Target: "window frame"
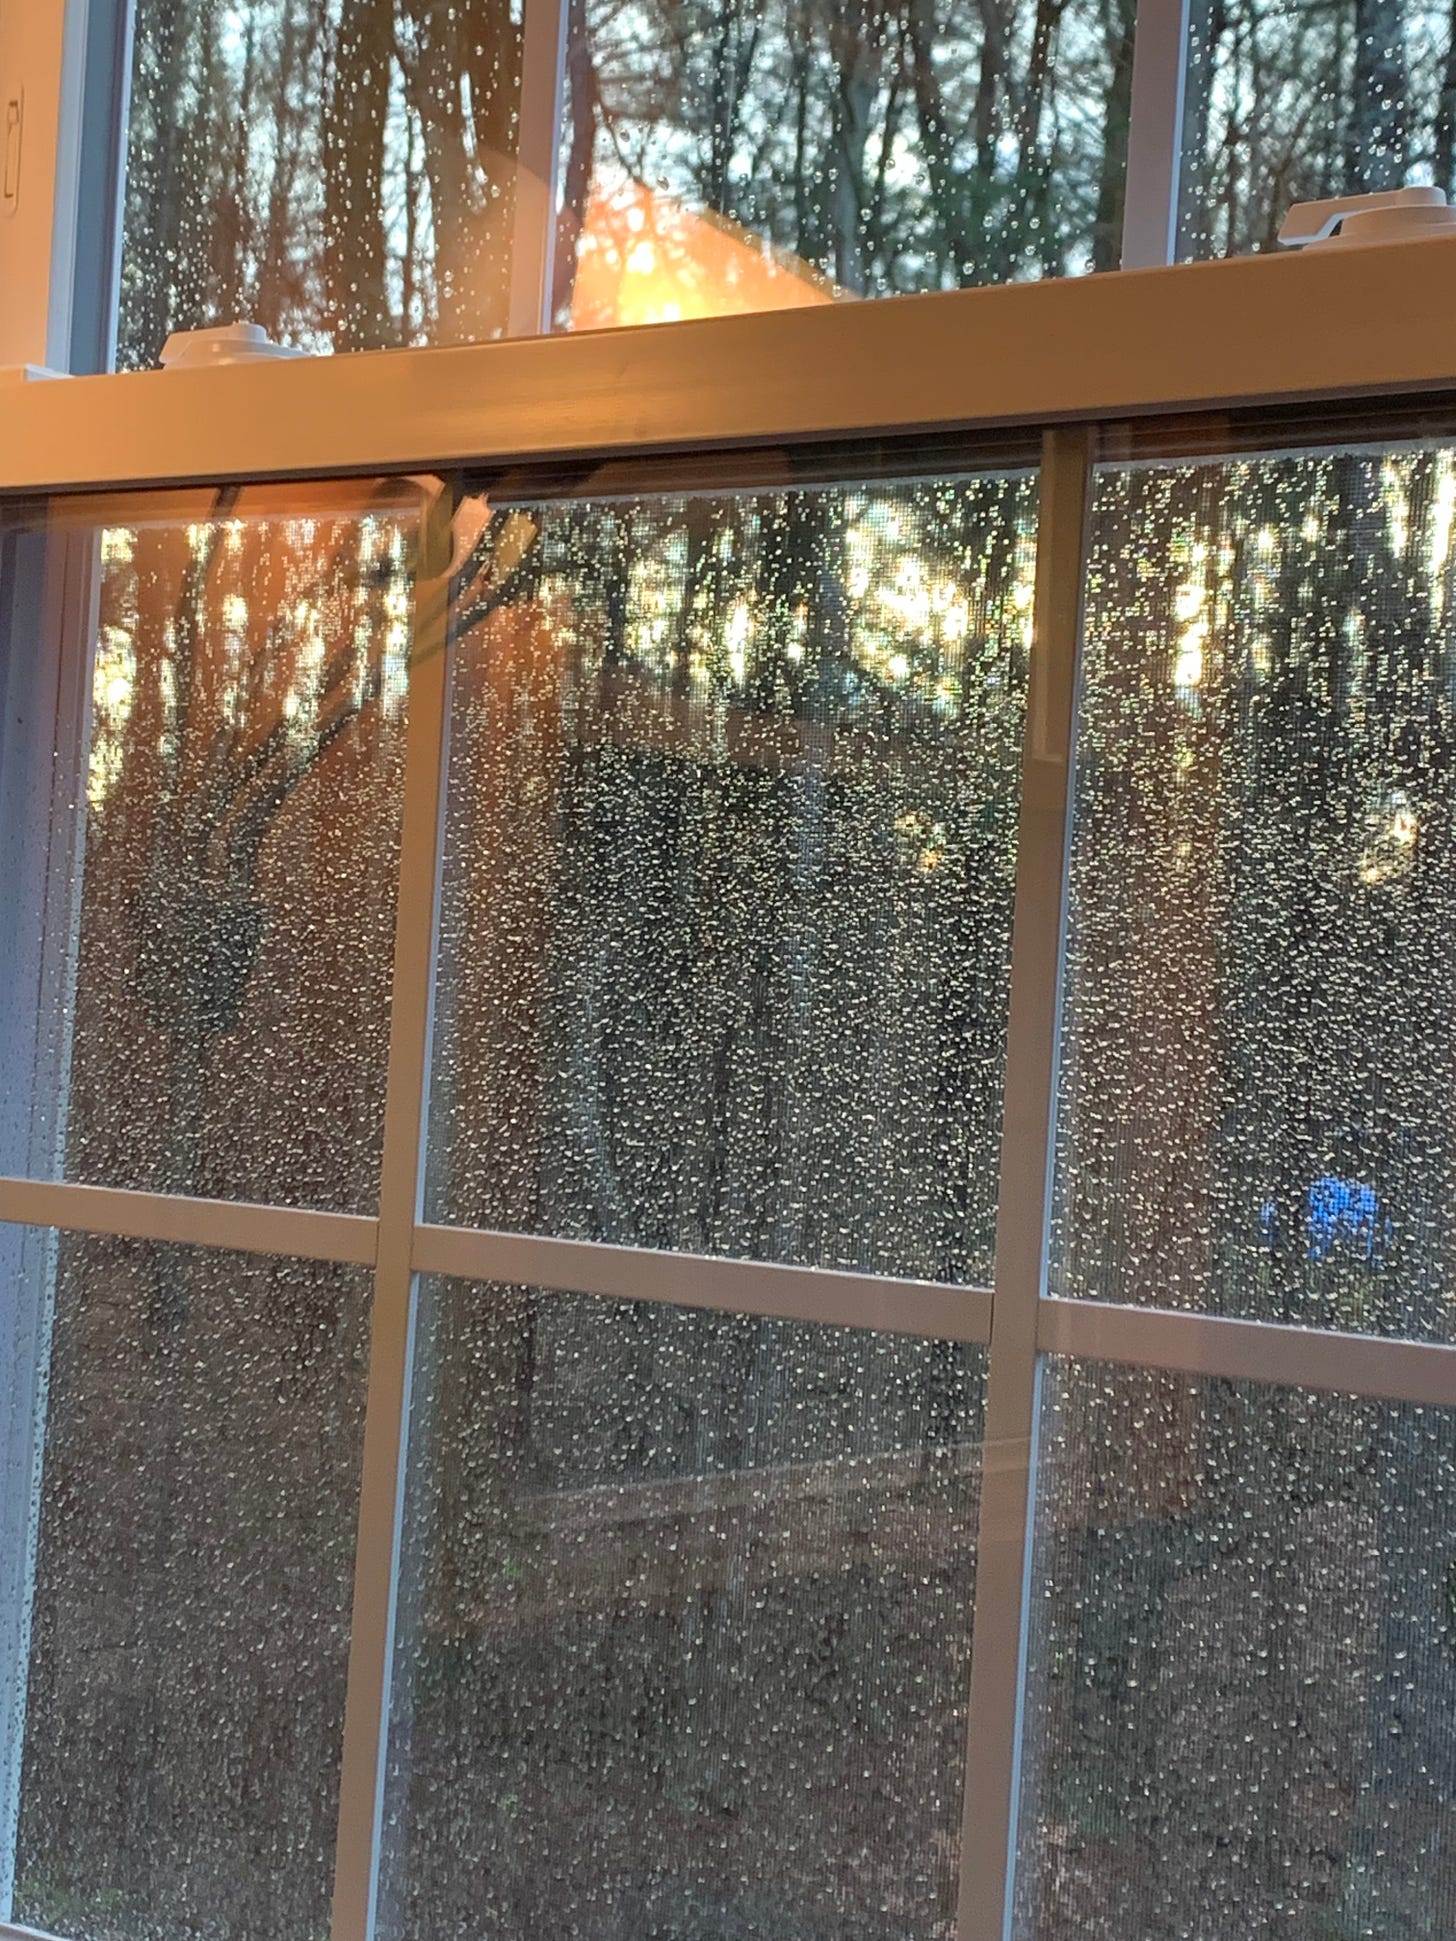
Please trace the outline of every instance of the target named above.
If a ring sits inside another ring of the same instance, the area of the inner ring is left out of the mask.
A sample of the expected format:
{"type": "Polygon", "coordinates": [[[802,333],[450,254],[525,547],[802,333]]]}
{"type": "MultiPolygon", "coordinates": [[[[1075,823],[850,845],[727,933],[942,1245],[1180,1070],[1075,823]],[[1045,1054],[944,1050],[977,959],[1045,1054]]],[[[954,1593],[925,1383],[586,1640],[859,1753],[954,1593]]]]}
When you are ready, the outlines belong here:
{"type": "MultiPolygon", "coordinates": [[[[1047,1257],[1082,590],[1090,476],[1106,426],[1307,402],[1456,397],[1456,240],[1435,239],[1366,251],[1343,248],[643,329],[179,372],[4,381],[0,499],[190,482],[404,472],[442,475],[432,517],[449,518],[460,467],[557,461],[629,470],[642,457],[802,448],[940,430],[1021,431],[1042,439],[1034,631],[1024,746],[994,1287],[975,1288],[441,1226],[422,1220],[423,1160],[447,743],[447,656],[416,635],[408,723],[381,1189],[377,1217],[227,1203],[12,1177],[0,1179],[0,1222],[21,1229],[119,1235],[353,1263],[374,1269],[374,1302],[337,1839],[332,1941],[374,1941],[414,1335],[420,1275],[440,1274],[897,1331],[986,1345],[989,1369],[960,1875],[959,1941],[1007,1941],[1015,1869],[1041,1370],[1052,1353],[1430,1404],[1456,1404],[1456,1347],[1048,1297],[1047,1257]]],[[[1128,210],[1144,258],[1170,255],[1177,200],[1177,102],[1187,18],[1184,0],[1143,0],[1130,153],[1160,158],[1161,182],[1128,210]]],[[[44,246],[27,230],[30,271],[48,293],[76,288],[84,252],[75,184],[56,166],[44,246]]],[[[539,100],[561,87],[557,0],[530,0],[539,100]]],[[[40,363],[77,343],[72,311],[48,317],[40,363]]],[[[48,46],[75,91],[90,56],[54,31],[48,46]]],[[[532,272],[540,321],[551,276],[545,236],[532,272]]],[[[42,343],[33,306],[0,342],[42,343]]],[[[14,283],[15,241],[0,228],[0,283],[14,283]]],[[[6,24],[50,12],[26,0],[6,24]]],[[[94,0],[115,26],[123,0],[94,0]]],[[[26,1941],[26,1931],[0,1920],[0,1938],[26,1941]]]]}

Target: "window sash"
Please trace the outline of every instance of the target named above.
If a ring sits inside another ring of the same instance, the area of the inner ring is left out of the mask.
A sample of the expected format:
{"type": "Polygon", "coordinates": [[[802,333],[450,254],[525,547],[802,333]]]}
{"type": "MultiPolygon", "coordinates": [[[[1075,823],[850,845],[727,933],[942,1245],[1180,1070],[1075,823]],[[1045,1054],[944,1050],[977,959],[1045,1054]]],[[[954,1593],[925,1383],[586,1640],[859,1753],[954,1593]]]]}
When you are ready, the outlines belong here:
{"type": "MultiPolygon", "coordinates": [[[[1026,720],[994,1289],[989,1290],[431,1225],[420,1218],[446,745],[447,657],[417,640],[409,717],[381,1199],[378,1218],[202,1200],[24,1179],[0,1179],[0,1220],[33,1229],[121,1234],[373,1265],[375,1296],[336,1860],[333,1941],[373,1941],[419,1275],[437,1273],[959,1339],[989,1345],[986,1439],[965,1779],[960,1941],[1005,1941],[1016,1849],[1029,1599],[1026,1570],[1036,1502],[1038,1393],[1046,1355],[1053,1353],[1433,1404],[1456,1401],[1456,1347],[1048,1298],[1046,1262],[1077,660],[1089,485],[1099,434],[1091,418],[1043,436],[1034,651],[1026,720]]],[[[684,380],[695,354],[743,325],[686,326],[672,362],[650,383],[647,332],[612,340],[623,397],[584,388],[580,422],[538,392],[535,405],[491,385],[472,423],[509,420],[558,457],[606,444],[630,453],[629,431],[665,433],[677,412],[697,413],[699,445],[726,438],[735,396],[749,396],[749,374],[720,391],[684,380]]],[[[1292,363],[1298,350],[1250,327],[1232,338],[1233,299],[1255,273],[1268,288],[1337,291],[1376,307],[1345,254],[1293,262],[1209,266],[1114,282],[1164,318],[1202,291],[1204,324],[1224,316],[1231,331],[1209,331],[1227,398],[1234,370],[1292,363]]],[[[178,380],[221,397],[285,377],[330,380],[343,360],[307,368],[110,378],[26,387],[24,436],[6,444],[7,478],[40,456],[47,416],[103,392],[130,422],[129,400],[178,380]]],[[[385,355],[352,363],[385,416],[369,435],[409,435],[393,373],[404,364],[443,401],[451,369],[535,368],[538,381],[597,347],[567,338],[547,344],[385,355]]],[[[1414,293],[1395,354],[1425,395],[1452,389],[1437,332],[1442,278],[1456,273],[1456,251],[1428,242],[1383,253],[1382,303],[1402,278],[1414,293]]],[[[881,394],[812,393],[806,373],[796,422],[844,434],[928,394],[916,358],[892,365],[881,394]]],[[[1379,333],[1372,315],[1311,353],[1309,364],[1343,374],[1342,397],[1369,386],[1379,333]]],[[[76,483],[113,484],[99,460],[109,439],[118,462],[125,432],[96,414],[73,455],[62,427],[49,427],[76,483]]],[[[977,293],[844,313],[854,329],[898,313],[907,351],[921,315],[997,306],[1000,293],[977,293]]],[[[260,432],[241,424],[208,432],[213,459],[295,436],[281,412],[260,432]]],[[[190,411],[152,436],[158,476],[201,466],[205,447],[194,438],[186,466],[164,456],[203,413],[190,411]]],[[[1043,358],[1020,379],[1063,397],[1087,375],[1043,358]]],[[[977,358],[960,368],[963,387],[989,405],[996,366],[977,358]]],[[[1132,344],[1117,339],[1103,351],[1129,388],[1140,376],[1132,344]]],[[[1068,284],[1025,293],[1047,307],[1070,301],[1068,284]]],[[[458,452],[487,450],[468,426],[453,430],[458,452]]],[[[1270,404],[1246,375],[1241,402],[1270,404]]],[[[431,516],[449,516],[447,488],[431,516]]]]}
{"type": "MultiPolygon", "coordinates": [[[[134,14],[133,0],[8,0],[0,30],[0,106],[23,97],[25,190],[19,220],[0,221],[0,289],[22,293],[0,306],[0,366],[28,365],[80,374],[110,370],[114,358],[134,14]]],[[[514,226],[509,325],[512,337],[549,332],[562,151],[565,53],[573,0],[523,0],[519,140],[520,194],[514,226]]],[[[1123,268],[1157,267],[1175,260],[1185,74],[1189,52],[1189,0],[1140,0],[1136,20],[1121,258],[1123,268]]]]}

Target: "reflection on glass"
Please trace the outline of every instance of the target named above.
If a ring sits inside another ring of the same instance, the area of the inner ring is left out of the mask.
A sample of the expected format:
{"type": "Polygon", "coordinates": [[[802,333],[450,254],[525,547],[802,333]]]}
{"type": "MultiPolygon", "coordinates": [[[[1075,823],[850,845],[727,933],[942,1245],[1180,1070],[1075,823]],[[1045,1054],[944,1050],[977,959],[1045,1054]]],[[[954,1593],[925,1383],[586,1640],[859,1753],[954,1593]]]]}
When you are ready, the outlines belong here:
{"type": "MultiPolygon", "coordinates": [[[[261,1935],[324,1937],[329,1914],[367,1348],[368,1276],[354,1269],[111,1240],[60,1239],[24,1720],[14,1920],[80,1941],[250,1941],[261,1935]]],[[[7,1556],[3,1605],[23,1560],[7,1556]]]]}
{"type": "Polygon", "coordinates": [[[626,8],[614,0],[574,0],[567,63],[568,110],[557,297],[558,321],[578,328],[752,310],[1116,267],[1119,255],[1134,12],[1132,4],[1035,6],[1018,0],[993,14],[970,0],[855,1],[657,0],[626,8]]]}
{"type": "Polygon", "coordinates": [[[396,1672],[381,1934],[395,1941],[442,1935],[578,1935],[589,1941],[684,1935],[831,1941],[938,1941],[952,1930],[959,1839],[984,1353],[966,1347],[522,1289],[438,1282],[425,1290],[405,1528],[405,1599],[396,1672]]]}
{"type": "Polygon", "coordinates": [[[1456,1287],[1456,953],[1456,672],[1451,541],[1456,501],[1456,451],[1335,452],[1103,470],[1096,483],[1088,576],[1053,1266],[1054,1291],[1340,1328],[1450,1338],[1456,1287]]]}
{"type": "Polygon", "coordinates": [[[1319,0],[1317,5],[1225,0],[1205,10],[1192,38],[1186,98],[1179,254],[1198,257],[1272,249],[1283,217],[1293,202],[1428,183],[1456,191],[1456,42],[1451,11],[1402,0],[1319,0]]]}
{"type": "MultiPolygon", "coordinates": [[[[16,582],[66,588],[64,607],[13,605],[7,634],[17,681],[57,666],[79,697],[74,717],[57,705],[54,676],[43,739],[23,706],[7,710],[4,763],[16,779],[58,747],[48,856],[17,857],[27,806],[19,778],[8,794],[7,891],[45,944],[39,978],[48,988],[27,1081],[42,1119],[64,1098],[66,1119],[14,1157],[12,1168],[151,1190],[366,1209],[375,1199],[388,1019],[402,745],[417,514],[388,487],[331,490],[227,488],[160,500],[119,498],[76,520],[54,508],[48,525],[15,535],[16,582]]],[[[7,1056],[23,1064],[18,1016],[7,1056]]]]}
{"type": "Polygon", "coordinates": [[[1456,1415],[1448,1412],[1069,1362],[1049,1374],[1043,1428],[1018,1936],[1024,1941],[1221,1941],[1234,1934],[1302,1941],[1441,1941],[1456,1928],[1456,1660],[1451,1633],[1456,1591],[1456,1415]]]}
{"type": "Polygon", "coordinates": [[[952,1278],[987,1275],[993,1236],[1024,686],[1033,576],[1035,480],[983,476],[933,484],[558,505],[515,518],[535,540],[457,647],[428,1198],[434,1217],[629,1243],[952,1278]]]}

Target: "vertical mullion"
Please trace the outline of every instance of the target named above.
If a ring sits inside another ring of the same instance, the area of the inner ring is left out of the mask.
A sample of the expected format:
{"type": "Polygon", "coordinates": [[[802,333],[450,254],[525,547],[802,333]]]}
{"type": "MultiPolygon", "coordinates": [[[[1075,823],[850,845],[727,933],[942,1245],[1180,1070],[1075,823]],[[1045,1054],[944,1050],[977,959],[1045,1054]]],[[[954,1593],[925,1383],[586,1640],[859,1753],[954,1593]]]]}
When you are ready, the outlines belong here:
{"type": "Polygon", "coordinates": [[[66,268],[70,285],[67,369],[75,374],[109,373],[115,362],[118,317],[127,138],[134,29],[134,0],[89,0],[81,101],[80,157],[71,256],[66,268]]]}
{"type": "Polygon", "coordinates": [[[1037,1321],[1044,1280],[1050,1203],[1055,1078],[1071,776],[1071,748],[1092,429],[1071,427],[1048,431],[1044,438],[1038,522],[1035,622],[1024,750],[983,1478],[978,1543],[958,1925],[959,1941],[1007,1941],[1011,1930],[1032,1507],[1034,1498],[1038,1384],[1037,1321]]]}
{"type": "MultiPolygon", "coordinates": [[[[63,1159],[85,823],[85,768],[90,739],[91,648],[96,632],[100,566],[96,541],[84,534],[49,533],[42,529],[12,536],[0,567],[9,582],[0,628],[13,644],[7,667],[0,668],[0,743],[10,740],[8,772],[0,776],[0,885],[27,920],[0,940],[0,986],[13,996],[11,1027],[0,1058],[0,1165],[7,1171],[50,1179],[63,1159]]],[[[0,1921],[11,1913],[29,1675],[30,1640],[44,1447],[57,1234],[19,1227],[0,1234],[0,1274],[14,1291],[8,1303],[0,1300],[0,1921]]]]}
{"type": "Polygon", "coordinates": [[[1190,0],[1138,0],[1128,146],[1121,265],[1124,270],[1170,265],[1176,257],[1185,94],[1190,34],[1190,0]]]}
{"type": "Polygon", "coordinates": [[[552,327],[556,211],[567,26],[569,0],[524,0],[522,31],[522,65],[510,279],[509,336],[548,334],[552,327]]]}
{"type": "MultiPolygon", "coordinates": [[[[416,1305],[411,1255],[423,1177],[422,1153],[446,737],[448,578],[427,582],[422,576],[416,594],[417,612],[438,586],[437,606],[418,623],[411,657],[391,1017],[369,1369],[338,1814],[331,1941],[372,1941],[375,1925],[416,1305]]],[[[423,565],[449,555],[454,491],[447,487],[422,514],[420,557],[423,565]]]]}

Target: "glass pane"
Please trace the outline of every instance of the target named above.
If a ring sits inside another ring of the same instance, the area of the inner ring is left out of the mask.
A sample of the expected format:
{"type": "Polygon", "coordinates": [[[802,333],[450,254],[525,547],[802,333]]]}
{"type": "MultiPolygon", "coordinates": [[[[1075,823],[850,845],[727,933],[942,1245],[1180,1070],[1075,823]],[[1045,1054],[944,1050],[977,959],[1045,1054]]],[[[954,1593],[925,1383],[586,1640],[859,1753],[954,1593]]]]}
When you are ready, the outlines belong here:
{"type": "Polygon", "coordinates": [[[984,1351],[827,1328],[511,1288],[438,1283],[426,1291],[413,1422],[405,1545],[405,1597],[394,1704],[383,1936],[571,1934],[595,1941],[671,1935],[795,1937],[795,1941],[928,1941],[950,1933],[957,1884],[984,1351]]]}
{"type": "Polygon", "coordinates": [[[276,338],[315,352],[488,339],[503,334],[508,313],[521,58],[519,8],[494,0],[137,0],[123,238],[118,363],[124,368],[153,364],[170,332],[244,319],[260,323],[276,338]]]}
{"type": "Polygon", "coordinates": [[[1224,1941],[1233,1934],[1301,1941],[1439,1941],[1456,1929],[1456,1657],[1452,1648],[1456,1506],[1456,1413],[1103,1366],[1054,1363],[1046,1378],[1027,1753],[1029,1771],[1017,1933],[1027,1941],[1224,1941]]]}
{"type": "Polygon", "coordinates": [[[7,820],[0,870],[24,921],[0,951],[19,955],[11,988],[40,1000],[12,1020],[6,1169],[151,1190],[370,1210],[376,1199],[389,1012],[402,755],[417,511],[391,486],[337,489],[226,488],[163,500],[115,498],[0,532],[5,701],[0,770],[7,820]]]}
{"type": "Polygon", "coordinates": [[[1068,0],[1056,7],[1019,0],[991,12],[970,0],[915,0],[903,7],[876,0],[785,0],[767,6],[738,0],[655,0],[627,9],[610,0],[574,0],[557,297],[558,320],[578,328],[782,307],[1117,267],[1120,243],[1135,9],[1132,0],[1068,0]]]}
{"type": "MultiPolygon", "coordinates": [[[[22,1746],[14,1920],[81,1941],[221,1941],[282,1934],[318,1941],[328,1930],[367,1349],[369,1275],[353,1268],[65,1235],[53,1242],[55,1303],[48,1365],[30,1370],[45,1393],[43,1475],[30,1621],[29,1674],[12,1727],[22,1746]]],[[[5,1558],[0,1603],[20,1589],[24,1558],[5,1558]]]]}
{"type": "Polygon", "coordinates": [[[1204,7],[1189,48],[1179,253],[1187,258],[1274,249],[1279,225],[1293,202],[1428,183],[1456,191],[1456,41],[1451,10],[1399,0],[1323,0],[1316,7],[1293,0],[1224,0],[1216,7],[1204,7]]]}
{"type": "Polygon", "coordinates": [[[993,1238],[1026,653],[1033,586],[1035,480],[1025,474],[819,491],[566,503],[517,514],[519,574],[482,601],[457,650],[428,1201],[434,1217],[584,1238],[947,1278],[987,1277],[993,1238]]]}
{"type": "Polygon", "coordinates": [[[1088,575],[1052,1280],[1054,1291],[1364,1331],[1450,1338],[1456,1285],[1456,1123],[1449,1107],[1456,1076],[1456,767],[1456,673],[1451,538],[1456,499],[1456,449],[1324,451],[1102,470],[1096,481],[1088,575]]]}

